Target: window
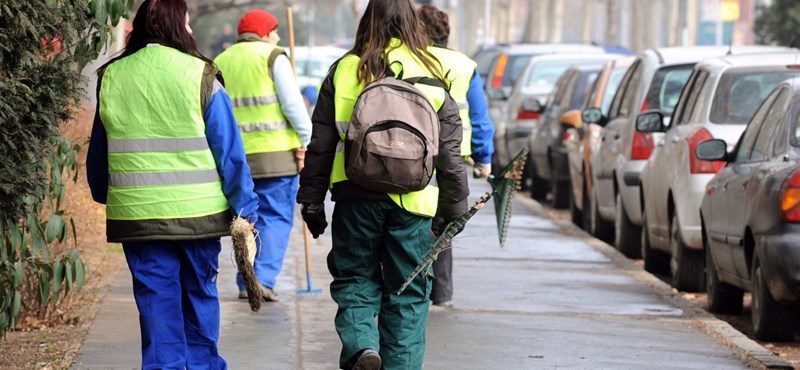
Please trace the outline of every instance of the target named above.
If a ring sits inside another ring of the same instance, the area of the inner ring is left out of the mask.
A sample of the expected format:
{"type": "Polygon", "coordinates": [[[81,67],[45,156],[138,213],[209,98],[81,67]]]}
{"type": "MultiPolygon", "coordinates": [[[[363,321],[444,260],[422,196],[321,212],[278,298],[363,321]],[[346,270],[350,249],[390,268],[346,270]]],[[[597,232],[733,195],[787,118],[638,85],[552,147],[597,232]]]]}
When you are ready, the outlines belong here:
{"type": "MultiPolygon", "coordinates": [[[[692,72],[693,64],[688,64],[661,68],[655,72],[644,102],[642,106],[648,110],[656,109],[661,110],[667,117],[672,114],[679,100],[681,93],[689,78],[692,72]]],[[[701,86],[705,79],[698,76],[694,86],[701,86]]],[[[684,115],[692,110],[694,104],[687,108],[684,115]]],[[[707,77],[707,71],[704,76],[707,77]]]]}
{"type": "Polygon", "coordinates": [[[622,79],[627,69],[625,68],[616,68],[611,71],[606,84],[602,99],[601,109],[604,114],[608,114],[611,104],[613,98],[615,93],[618,89],[620,85],[622,79]]]}
{"type": "Polygon", "coordinates": [[[690,77],[689,81],[686,85],[686,95],[680,100],[674,113],[675,117],[675,124],[678,125],[688,123],[691,116],[695,105],[698,94],[708,77],[708,72],[702,70],[698,70],[690,77]]]}
{"type": "Polygon", "coordinates": [[[768,150],[773,133],[780,124],[784,116],[789,98],[791,94],[784,89],[782,89],[769,111],[759,130],[758,136],[756,140],[749,158],[752,161],[762,160],[767,158],[768,150]]]}
{"type": "Polygon", "coordinates": [[[747,161],[750,157],[751,152],[759,131],[778,93],[777,92],[770,95],[762,104],[755,114],[745,130],[737,146],[736,151],[735,162],[740,162],[747,161]]]}
{"type": "MultiPolygon", "coordinates": [[[[616,93],[612,102],[609,117],[611,119],[620,116],[627,116],[629,108],[623,107],[623,102],[625,99],[625,95],[634,94],[631,90],[629,94],[628,91],[633,89],[634,85],[632,82],[634,73],[635,74],[641,75],[641,62],[637,60],[631,68],[627,71],[619,88],[616,93]]],[[[637,81],[640,78],[636,78],[637,81]]]]}
{"type": "Polygon", "coordinates": [[[781,82],[797,74],[783,70],[765,71],[739,70],[729,70],[722,75],[716,89],[709,118],[711,122],[721,124],[747,124],[766,96],[781,82]]]}

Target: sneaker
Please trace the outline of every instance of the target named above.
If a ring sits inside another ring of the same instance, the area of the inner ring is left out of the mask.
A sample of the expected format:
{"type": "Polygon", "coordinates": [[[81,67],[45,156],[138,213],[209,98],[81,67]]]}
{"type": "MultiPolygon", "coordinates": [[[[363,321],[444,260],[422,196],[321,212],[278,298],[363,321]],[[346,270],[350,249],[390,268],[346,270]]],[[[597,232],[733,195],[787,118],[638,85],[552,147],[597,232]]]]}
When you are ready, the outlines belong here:
{"type": "Polygon", "coordinates": [[[262,294],[264,301],[269,302],[277,302],[281,299],[280,298],[277,293],[275,293],[273,289],[262,285],[261,287],[262,289],[262,294]]]}
{"type": "Polygon", "coordinates": [[[377,370],[381,369],[382,361],[378,353],[372,349],[368,348],[361,351],[357,356],[357,358],[352,368],[354,370],[377,370]]]}

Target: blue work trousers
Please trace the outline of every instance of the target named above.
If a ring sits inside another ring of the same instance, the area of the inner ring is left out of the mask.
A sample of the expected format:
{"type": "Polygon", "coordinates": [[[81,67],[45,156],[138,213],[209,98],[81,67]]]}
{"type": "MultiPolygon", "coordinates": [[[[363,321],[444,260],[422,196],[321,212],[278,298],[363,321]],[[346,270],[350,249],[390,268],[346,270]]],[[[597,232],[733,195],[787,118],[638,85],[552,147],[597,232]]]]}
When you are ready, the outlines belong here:
{"type": "Polygon", "coordinates": [[[133,281],[133,291],[139,313],[142,349],[142,369],[227,369],[226,363],[217,350],[220,327],[220,308],[216,283],[218,271],[218,256],[221,250],[219,238],[189,241],[153,241],[122,244],[133,281]]]}
{"type": "MultiPolygon", "coordinates": [[[[254,179],[254,190],[258,196],[259,205],[258,210],[258,220],[255,225],[258,232],[257,243],[258,250],[254,263],[254,272],[259,282],[270,289],[274,288],[277,276],[281,271],[293,224],[299,176],[290,176],[261,179],[254,179]]],[[[241,275],[237,274],[237,284],[240,291],[245,290],[241,275]]]]}

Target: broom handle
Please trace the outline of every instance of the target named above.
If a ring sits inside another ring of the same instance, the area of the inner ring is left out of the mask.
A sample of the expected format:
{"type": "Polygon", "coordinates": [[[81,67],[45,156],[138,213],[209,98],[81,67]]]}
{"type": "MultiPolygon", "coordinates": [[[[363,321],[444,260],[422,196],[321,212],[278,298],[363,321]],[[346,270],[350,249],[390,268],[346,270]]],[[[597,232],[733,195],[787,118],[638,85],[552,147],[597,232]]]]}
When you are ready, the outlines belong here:
{"type": "Polygon", "coordinates": [[[310,292],[311,289],[311,275],[310,271],[311,267],[310,244],[310,239],[309,230],[305,222],[303,222],[303,229],[305,256],[305,261],[307,280],[307,287],[310,292]]]}

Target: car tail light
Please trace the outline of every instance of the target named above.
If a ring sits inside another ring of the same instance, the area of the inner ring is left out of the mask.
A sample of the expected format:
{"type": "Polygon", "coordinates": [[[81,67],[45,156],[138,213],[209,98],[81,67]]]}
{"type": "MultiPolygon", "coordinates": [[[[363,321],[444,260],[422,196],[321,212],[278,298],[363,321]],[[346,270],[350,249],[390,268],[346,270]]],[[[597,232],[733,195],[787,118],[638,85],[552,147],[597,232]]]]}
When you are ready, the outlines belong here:
{"type": "Polygon", "coordinates": [[[565,130],[562,136],[562,141],[565,142],[569,141],[571,138],[572,134],[571,130],[565,130]]]}
{"type": "Polygon", "coordinates": [[[785,222],[793,222],[795,223],[800,222],[800,170],[796,170],[783,185],[781,195],[781,220],[785,222]]]}
{"type": "Polygon", "coordinates": [[[492,88],[498,89],[502,87],[502,78],[504,74],[506,67],[505,69],[507,63],[508,57],[506,54],[501,54],[498,58],[498,60],[495,68],[494,73],[492,80],[492,88]]]}
{"type": "Polygon", "coordinates": [[[526,111],[520,108],[518,112],[517,117],[518,120],[527,119],[539,119],[540,117],[540,112],[536,112],[526,111]]]}
{"type": "Polygon", "coordinates": [[[641,108],[640,112],[642,113],[647,111],[649,107],[649,104],[647,100],[645,99],[641,107],[641,108]]]}
{"type": "Polygon", "coordinates": [[[631,155],[631,160],[645,160],[649,158],[654,148],[654,144],[651,133],[644,133],[639,131],[635,131],[633,137],[631,155]]]}
{"type": "Polygon", "coordinates": [[[698,159],[695,153],[695,149],[701,142],[714,138],[707,129],[701,127],[692,132],[686,139],[689,148],[689,169],[691,174],[708,173],[717,173],[724,165],[725,161],[707,161],[698,159]]]}

